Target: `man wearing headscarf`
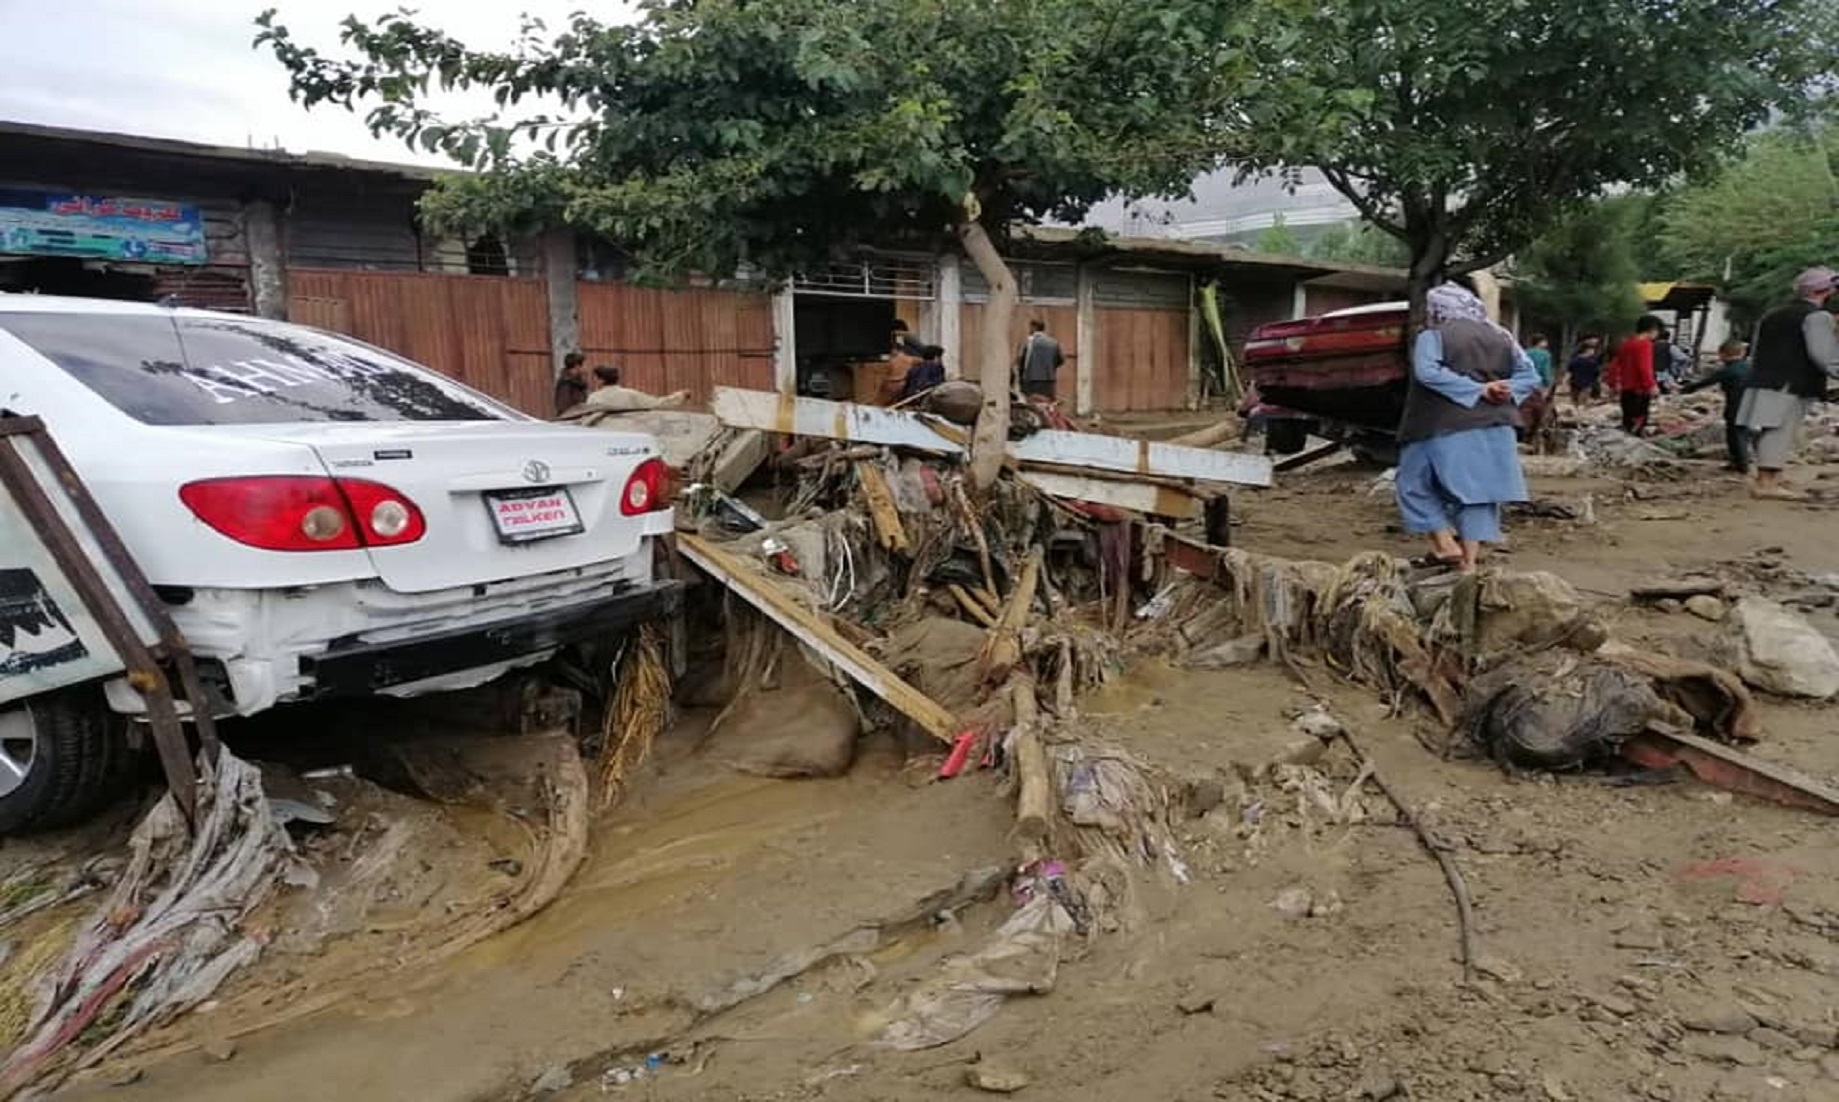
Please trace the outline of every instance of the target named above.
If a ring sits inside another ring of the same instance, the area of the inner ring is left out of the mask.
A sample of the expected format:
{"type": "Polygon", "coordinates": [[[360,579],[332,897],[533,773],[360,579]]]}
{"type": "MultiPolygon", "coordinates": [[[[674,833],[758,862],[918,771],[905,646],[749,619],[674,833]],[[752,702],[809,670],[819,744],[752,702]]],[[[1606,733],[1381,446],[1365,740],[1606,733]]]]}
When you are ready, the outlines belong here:
{"type": "Polygon", "coordinates": [[[1795,500],[1805,495],[1782,484],[1782,474],[1811,405],[1825,396],[1828,379],[1839,375],[1839,337],[1835,336],[1834,318],[1826,309],[1839,275],[1824,266],[1804,270],[1794,281],[1795,302],[1767,313],[1758,325],[1752,348],[1751,373],[1736,417],[1741,427],[1755,435],[1754,460],[1757,475],[1750,492],[1760,498],[1795,500]]]}
{"type": "Polygon", "coordinates": [[[1517,450],[1518,407],[1542,385],[1537,369],[1508,331],[1490,321],[1483,301],[1463,287],[1448,282],[1429,292],[1426,327],[1414,341],[1411,380],[1398,433],[1401,451],[1396,477],[1397,502],[1406,531],[1429,536],[1431,551],[1424,563],[1465,571],[1475,570],[1482,545],[1501,541],[1501,504],[1528,499],[1517,450]]]}

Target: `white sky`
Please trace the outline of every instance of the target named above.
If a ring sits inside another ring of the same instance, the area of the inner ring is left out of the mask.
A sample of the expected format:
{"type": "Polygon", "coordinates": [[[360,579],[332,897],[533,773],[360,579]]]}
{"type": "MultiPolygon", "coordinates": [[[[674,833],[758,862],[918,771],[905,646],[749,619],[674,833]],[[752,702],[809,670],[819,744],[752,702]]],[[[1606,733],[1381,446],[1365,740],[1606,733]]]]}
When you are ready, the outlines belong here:
{"type": "MultiPolygon", "coordinates": [[[[273,5],[298,42],[336,51],[338,22],[349,13],[371,16],[394,10],[399,3],[369,0],[0,0],[0,119],[238,146],[283,147],[296,152],[329,151],[373,160],[443,163],[391,139],[372,139],[359,116],[328,106],[308,112],[288,99],[286,74],[269,53],[252,50],[256,15],[273,5]]],[[[506,43],[515,35],[521,13],[530,12],[559,29],[573,11],[585,10],[611,22],[624,18],[631,4],[613,0],[415,0],[422,21],[487,47],[506,43]]],[[[475,103],[457,102],[458,115],[480,113],[475,103]]]]}

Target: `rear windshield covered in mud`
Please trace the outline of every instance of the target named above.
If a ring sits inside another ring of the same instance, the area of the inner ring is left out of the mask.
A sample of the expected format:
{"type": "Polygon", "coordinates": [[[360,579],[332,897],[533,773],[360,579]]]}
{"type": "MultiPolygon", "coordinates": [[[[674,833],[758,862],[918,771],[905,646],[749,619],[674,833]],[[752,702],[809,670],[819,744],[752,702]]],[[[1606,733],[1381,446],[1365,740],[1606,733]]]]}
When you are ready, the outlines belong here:
{"type": "Polygon", "coordinates": [[[183,426],[320,422],[493,421],[516,418],[516,414],[408,362],[371,347],[314,330],[257,319],[103,315],[62,313],[0,314],[0,328],[43,355],[123,412],[146,424],[183,426]]]}

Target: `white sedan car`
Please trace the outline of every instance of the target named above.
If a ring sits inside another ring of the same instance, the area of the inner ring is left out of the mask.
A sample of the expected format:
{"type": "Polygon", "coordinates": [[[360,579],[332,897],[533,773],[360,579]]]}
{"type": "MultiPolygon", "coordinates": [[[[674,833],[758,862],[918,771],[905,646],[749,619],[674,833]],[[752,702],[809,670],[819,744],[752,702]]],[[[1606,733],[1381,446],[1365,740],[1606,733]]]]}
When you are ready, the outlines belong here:
{"type": "MultiPolygon", "coordinates": [[[[410,695],[479,685],[513,668],[539,662],[567,644],[617,632],[676,610],[680,594],[657,553],[673,525],[663,484],[667,473],[651,437],[542,423],[385,351],[321,331],[243,316],[106,301],[0,294],[0,411],[42,418],[158,592],[197,658],[218,715],[249,715],[285,702],[365,694],[410,695]]],[[[145,705],[124,679],[36,697],[0,711],[0,833],[75,821],[111,796],[126,755],[127,721],[145,705]]]]}

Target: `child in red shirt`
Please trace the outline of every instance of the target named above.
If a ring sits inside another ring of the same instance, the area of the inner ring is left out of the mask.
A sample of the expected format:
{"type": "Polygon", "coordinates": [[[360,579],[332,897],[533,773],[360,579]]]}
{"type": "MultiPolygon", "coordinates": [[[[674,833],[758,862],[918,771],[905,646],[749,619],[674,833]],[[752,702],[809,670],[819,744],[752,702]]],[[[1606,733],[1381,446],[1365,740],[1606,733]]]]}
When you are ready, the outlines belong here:
{"type": "Polygon", "coordinates": [[[1635,335],[1623,341],[1607,368],[1607,382],[1610,388],[1618,392],[1622,415],[1621,426],[1624,431],[1639,436],[1646,428],[1652,400],[1659,392],[1654,361],[1654,340],[1663,328],[1663,322],[1655,316],[1645,315],[1638,321],[1635,335]]]}

